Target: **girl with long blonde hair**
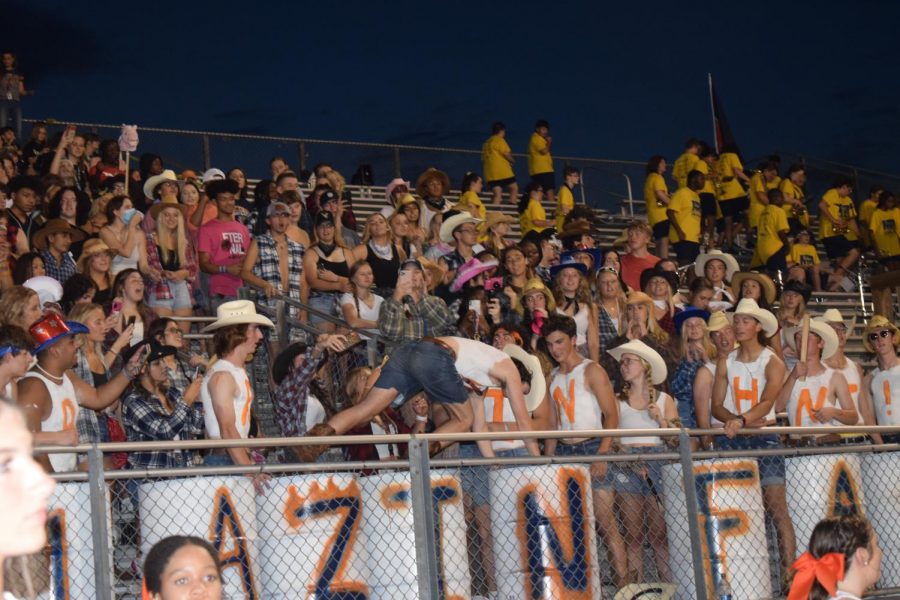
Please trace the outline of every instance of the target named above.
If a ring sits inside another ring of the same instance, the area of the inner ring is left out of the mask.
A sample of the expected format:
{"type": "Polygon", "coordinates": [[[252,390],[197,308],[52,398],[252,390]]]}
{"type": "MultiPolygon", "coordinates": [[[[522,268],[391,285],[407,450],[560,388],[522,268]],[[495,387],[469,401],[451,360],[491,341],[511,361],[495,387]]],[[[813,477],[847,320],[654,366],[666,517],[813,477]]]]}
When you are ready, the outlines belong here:
{"type": "MultiPolygon", "coordinates": [[[[193,313],[193,297],[191,285],[198,272],[197,261],[186,231],[185,218],[186,209],[172,197],[164,199],[150,208],[149,212],[155,221],[155,231],[147,237],[147,261],[150,268],[150,273],[145,273],[147,305],[153,309],[159,316],[169,316],[190,317],[193,313]]],[[[178,325],[184,333],[189,333],[191,325],[189,321],[180,321],[178,325]]]]}
{"type": "Polygon", "coordinates": [[[600,341],[597,308],[593,301],[589,285],[586,276],[587,270],[584,264],[576,261],[570,257],[564,256],[559,265],[550,269],[555,278],[554,295],[557,305],[556,312],[573,317],[576,323],[576,347],[580,354],[594,361],[598,361],[600,353],[600,341]]]}
{"type": "Polygon", "coordinates": [[[395,240],[387,219],[382,213],[373,213],[368,217],[362,238],[362,243],[354,248],[352,252],[355,262],[366,261],[371,267],[374,276],[375,294],[384,297],[391,295],[396,285],[401,262],[406,259],[406,255],[402,248],[395,240]]]}

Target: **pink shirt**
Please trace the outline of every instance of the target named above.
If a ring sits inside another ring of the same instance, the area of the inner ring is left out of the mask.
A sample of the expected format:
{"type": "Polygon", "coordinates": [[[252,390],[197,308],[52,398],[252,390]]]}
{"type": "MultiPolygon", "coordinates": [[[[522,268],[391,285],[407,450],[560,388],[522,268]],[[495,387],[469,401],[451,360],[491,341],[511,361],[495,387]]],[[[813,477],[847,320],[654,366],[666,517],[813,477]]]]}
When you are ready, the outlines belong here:
{"type": "MultiPolygon", "coordinates": [[[[244,225],[236,221],[224,222],[217,219],[201,225],[198,236],[198,252],[205,252],[208,256],[209,261],[216,266],[228,266],[242,263],[250,243],[250,233],[244,225]]],[[[228,297],[235,297],[242,284],[242,278],[226,273],[210,274],[209,283],[209,295],[218,294],[228,297]]]]}
{"type": "Polygon", "coordinates": [[[660,259],[652,254],[642,258],[638,258],[626,253],[619,258],[622,266],[622,278],[627,285],[633,290],[640,291],[640,277],[642,272],[646,269],[654,267],[660,259]]]}

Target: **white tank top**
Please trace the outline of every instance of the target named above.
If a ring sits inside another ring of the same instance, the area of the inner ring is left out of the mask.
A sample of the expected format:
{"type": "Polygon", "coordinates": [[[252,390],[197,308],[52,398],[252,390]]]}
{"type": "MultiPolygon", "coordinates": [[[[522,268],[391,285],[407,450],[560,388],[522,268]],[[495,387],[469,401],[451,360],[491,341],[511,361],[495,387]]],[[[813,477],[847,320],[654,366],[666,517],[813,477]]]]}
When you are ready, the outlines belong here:
{"type": "MultiPolygon", "coordinates": [[[[767,345],[760,353],[756,360],[751,363],[740,362],[736,360],[740,349],[736,349],[730,353],[726,363],[728,384],[723,405],[728,410],[734,414],[739,415],[745,413],[758,404],[760,400],[766,385],[765,369],[774,353],[767,345]]],[[[775,417],[774,404],[766,418],[774,421],[775,417]]]]}
{"type": "MultiPolygon", "coordinates": [[[[647,409],[641,410],[635,409],[626,401],[619,401],[619,429],[660,429],[659,423],[654,419],[650,417],[647,409]]],[[[621,445],[652,445],[656,446],[664,444],[662,438],[658,436],[625,436],[620,439],[621,445]]],[[[663,414],[665,414],[666,404],[673,401],[670,395],[660,391],[655,402],[663,414]]]]}
{"type": "Polygon", "coordinates": [[[870,389],[877,423],[879,425],[900,425],[900,364],[885,371],[877,368],[873,373],[870,389]]]}
{"type": "Polygon", "coordinates": [[[221,439],[221,433],[218,421],[216,417],[208,387],[212,375],[219,372],[231,373],[237,387],[237,392],[233,399],[235,422],[235,427],[242,438],[247,438],[249,433],[251,416],[250,411],[253,399],[253,395],[249,379],[245,370],[226,360],[220,359],[215,362],[207,372],[203,380],[201,388],[201,399],[204,410],[204,418],[208,439],[221,439]]]}
{"type": "Polygon", "coordinates": [[[585,373],[587,366],[591,364],[590,360],[584,359],[571,372],[566,374],[560,373],[558,368],[552,372],[553,377],[550,386],[550,394],[556,405],[559,418],[559,430],[566,431],[592,429],[598,430],[603,429],[602,418],[602,413],[597,399],[591,390],[587,388],[585,373]]]}
{"type": "Polygon", "coordinates": [[[841,369],[834,370],[843,374],[848,384],[851,399],[854,407],[857,411],[858,417],[857,425],[863,425],[863,419],[859,409],[859,396],[862,384],[859,371],[857,364],[846,358],[845,359],[846,365],[841,369]]]}
{"type": "Polygon", "coordinates": [[[810,427],[839,426],[842,425],[834,420],[825,423],[819,423],[812,418],[812,413],[826,406],[835,406],[836,397],[829,399],[829,392],[832,378],[836,370],[826,367],[824,373],[814,376],[807,376],[805,383],[798,380],[794,382],[791,394],[787,404],[788,419],[791,426],[798,427],[810,427]]]}
{"type": "MultiPolygon", "coordinates": [[[[36,378],[42,381],[46,387],[51,400],[51,411],[48,417],[40,423],[43,432],[58,432],[75,428],[79,407],[74,387],[68,376],[64,373],[62,384],[57,384],[38,372],[30,371],[21,378],[36,378]]],[[[48,458],[55,472],[61,472],[74,471],[77,467],[77,453],[65,453],[63,454],[49,454],[48,458]]]]}
{"type": "MultiPolygon", "coordinates": [[[[516,421],[513,413],[509,404],[509,400],[504,396],[502,388],[495,386],[486,390],[484,397],[484,402],[485,418],[487,423],[515,423],[516,421]]],[[[496,451],[502,451],[511,450],[524,447],[524,440],[500,440],[492,442],[492,448],[496,451]]]]}
{"type": "Polygon", "coordinates": [[[495,364],[510,357],[500,350],[483,343],[465,338],[453,337],[454,342],[457,346],[457,353],[455,365],[460,376],[471,379],[484,387],[495,385],[488,373],[495,364]]]}
{"type": "Polygon", "coordinates": [[[110,274],[113,276],[126,269],[138,269],[139,253],[139,248],[136,242],[132,252],[129,257],[124,257],[116,253],[111,262],[110,267],[110,274]]]}
{"type": "MultiPolygon", "coordinates": [[[[573,315],[571,315],[576,324],[576,346],[580,347],[585,345],[587,342],[587,333],[589,322],[589,307],[584,303],[579,303],[579,310],[573,315]]],[[[557,308],[556,312],[559,314],[566,315],[565,311],[561,308],[557,308]]]]}

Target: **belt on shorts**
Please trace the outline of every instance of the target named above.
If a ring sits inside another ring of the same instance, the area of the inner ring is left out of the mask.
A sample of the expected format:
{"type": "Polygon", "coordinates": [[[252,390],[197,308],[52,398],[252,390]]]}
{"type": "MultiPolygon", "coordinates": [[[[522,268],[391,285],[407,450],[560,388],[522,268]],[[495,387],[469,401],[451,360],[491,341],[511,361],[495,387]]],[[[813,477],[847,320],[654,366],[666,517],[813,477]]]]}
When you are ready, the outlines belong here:
{"type": "Polygon", "coordinates": [[[806,436],[795,441],[796,447],[810,447],[826,445],[834,445],[838,444],[845,445],[864,444],[870,441],[868,435],[862,435],[846,437],[836,434],[828,434],[820,436],[806,436]]]}
{"type": "Polygon", "coordinates": [[[427,336],[422,338],[421,337],[421,341],[427,342],[435,345],[439,347],[449,353],[455,362],[456,358],[456,353],[453,348],[441,339],[427,336]]]}

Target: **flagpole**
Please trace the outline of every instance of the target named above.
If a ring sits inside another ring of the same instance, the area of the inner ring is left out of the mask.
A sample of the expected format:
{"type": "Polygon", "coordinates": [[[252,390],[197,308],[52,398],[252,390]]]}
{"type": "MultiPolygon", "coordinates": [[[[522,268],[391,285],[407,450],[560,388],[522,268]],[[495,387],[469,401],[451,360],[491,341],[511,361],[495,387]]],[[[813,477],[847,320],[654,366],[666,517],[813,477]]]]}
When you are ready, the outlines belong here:
{"type": "Polygon", "coordinates": [[[708,73],[708,84],[710,105],[713,130],[713,138],[716,154],[720,153],[716,123],[716,119],[713,90],[713,82],[711,73],[708,73]]]}

